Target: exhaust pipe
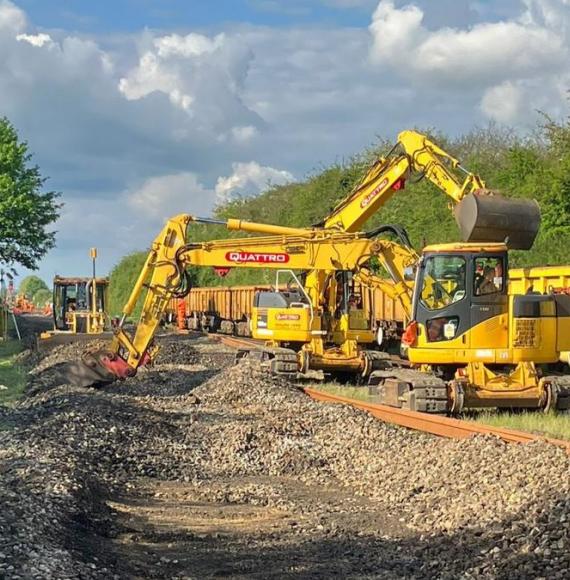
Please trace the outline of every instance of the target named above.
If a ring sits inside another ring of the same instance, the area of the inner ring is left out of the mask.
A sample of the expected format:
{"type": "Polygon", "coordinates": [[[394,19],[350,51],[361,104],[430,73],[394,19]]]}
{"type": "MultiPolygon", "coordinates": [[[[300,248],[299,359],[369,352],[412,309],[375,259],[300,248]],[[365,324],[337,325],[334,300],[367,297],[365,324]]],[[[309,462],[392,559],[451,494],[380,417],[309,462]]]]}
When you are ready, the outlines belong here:
{"type": "Polygon", "coordinates": [[[541,217],[538,203],[534,200],[506,198],[498,194],[490,195],[482,191],[481,193],[471,193],[464,197],[455,208],[455,218],[460,230],[463,241],[468,242],[505,242],[510,249],[528,250],[532,247],[539,230],[541,217]]]}

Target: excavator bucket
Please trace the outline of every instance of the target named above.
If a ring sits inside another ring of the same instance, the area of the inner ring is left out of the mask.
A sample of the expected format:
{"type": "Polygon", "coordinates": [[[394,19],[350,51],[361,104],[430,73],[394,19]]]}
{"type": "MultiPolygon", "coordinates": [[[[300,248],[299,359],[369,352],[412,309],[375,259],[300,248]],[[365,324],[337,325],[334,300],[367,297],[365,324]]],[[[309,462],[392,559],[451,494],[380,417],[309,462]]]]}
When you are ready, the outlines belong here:
{"type": "Polygon", "coordinates": [[[506,242],[510,249],[516,249],[527,250],[531,248],[538,233],[541,218],[539,204],[534,200],[506,198],[499,195],[490,195],[483,193],[469,193],[455,208],[455,218],[460,229],[463,241],[468,242],[506,242]]]}
{"type": "Polygon", "coordinates": [[[63,383],[79,387],[101,386],[112,383],[122,377],[118,373],[116,367],[119,360],[116,356],[109,352],[104,350],[100,350],[95,352],[87,353],[83,356],[81,360],[65,363],[61,363],[56,369],[63,383]]]}

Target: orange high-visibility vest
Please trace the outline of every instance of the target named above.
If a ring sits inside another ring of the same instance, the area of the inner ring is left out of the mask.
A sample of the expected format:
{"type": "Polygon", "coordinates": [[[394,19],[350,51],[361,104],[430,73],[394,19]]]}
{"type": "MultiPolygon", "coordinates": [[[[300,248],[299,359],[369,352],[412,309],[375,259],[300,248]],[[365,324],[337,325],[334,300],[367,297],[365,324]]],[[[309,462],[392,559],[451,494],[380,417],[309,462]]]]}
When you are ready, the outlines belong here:
{"type": "Polygon", "coordinates": [[[184,299],[178,299],[177,306],[177,328],[180,330],[186,330],[186,305],[184,299]]]}

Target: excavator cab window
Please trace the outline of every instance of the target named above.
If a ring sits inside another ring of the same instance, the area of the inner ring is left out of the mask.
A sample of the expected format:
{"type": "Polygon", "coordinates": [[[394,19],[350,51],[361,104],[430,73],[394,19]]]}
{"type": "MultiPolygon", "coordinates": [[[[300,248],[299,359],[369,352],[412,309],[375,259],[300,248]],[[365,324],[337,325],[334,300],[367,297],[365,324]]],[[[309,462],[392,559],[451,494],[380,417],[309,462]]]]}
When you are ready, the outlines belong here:
{"type": "Polygon", "coordinates": [[[466,262],[465,258],[461,256],[445,255],[435,255],[429,257],[425,260],[423,281],[420,299],[423,306],[429,310],[437,310],[459,301],[466,297],[466,262]]]}
{"type": "Polygon", "coordinates": [[[76,286],[76,310],[83,311],[87,310],[87,306],[86,283],[78,283],[76,286]]]}
{"type": "Polygon", "coordinates": [[[256,293],[254,300],[254,306],[260,308],[289,308],[293,306],[307,303],[305,298],[299,291],[271,291],[263,290],[256,293]]]}
{"type": "Polygon", "coordinates": [[[504,261],[502,257],[487,256],[485,257],[477,257],[474,261],[474,280],[473,295],[480,296],[502,293],[505,287],[504,265],[504,261]]]}
{"type": "Polygon", "coordinates": [[[461,253],[427,253],[421,260],[416,283],[418,294],[414,304],[414,318],[420,325],[424,325],[428,343],[452,340],[462,335],[461,347],[468,348],[470,339],[467,331],[477,325],[506,312],[508,308],[508,298],[506,291],[507,253],[493,254],[476,251],[461,253]]]}

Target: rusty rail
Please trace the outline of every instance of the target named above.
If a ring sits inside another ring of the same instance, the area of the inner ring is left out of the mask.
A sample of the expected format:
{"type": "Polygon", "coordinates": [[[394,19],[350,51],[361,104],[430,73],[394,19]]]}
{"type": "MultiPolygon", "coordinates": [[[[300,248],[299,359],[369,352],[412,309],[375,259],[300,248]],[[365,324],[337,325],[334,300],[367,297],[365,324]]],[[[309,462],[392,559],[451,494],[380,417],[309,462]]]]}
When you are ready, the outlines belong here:
{"type": "Polygon", "coordinates": [[[485,435],[494,435],[509,443],[527,443],[535,441],[544,441],[563,448],[570,454],[570,441],[555,439],[515,430],[487,426],[468,421],[400,409],[384,405],[371,403],[331,394],[309,387],[304,387],[304,392],[317,401],[335,403],[346,404],[368,412],[377,418],[390,423],[448,438],[464,439],[478,434],[485,435]]]}
{"type": "MultiPolygon", "coordinates": [[[[509,443],[527,443],[535,441],[544,441],[562,448],[570,454],[570,441],[561,440],[510,429],[487,426],[473,422],[436,415],[405,410],[380,404],[377,404],[332,394],[310,387],[304,387],[303,391],[316,401],[349,405],[368,412],[376,418],[389,423],[447,438],[463,439],[478,435],[494,435],[509,443]]],[[[228,346],[235,348],[262,346],[262,342],[254,339],[215,335],[209,335],[228,346]]]]}
{"type": "Polygon", "coordinates": [[[225,335],[209,334],[208,336],[213,339],[218,341],[227,346],[234,348],[248,348],[263,347],[264,342],[255,339],[243,337],[237,337],[225,335]]]}

